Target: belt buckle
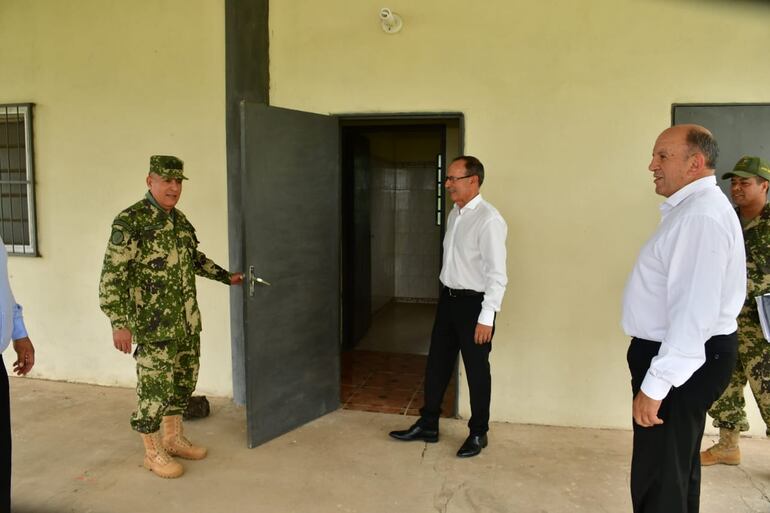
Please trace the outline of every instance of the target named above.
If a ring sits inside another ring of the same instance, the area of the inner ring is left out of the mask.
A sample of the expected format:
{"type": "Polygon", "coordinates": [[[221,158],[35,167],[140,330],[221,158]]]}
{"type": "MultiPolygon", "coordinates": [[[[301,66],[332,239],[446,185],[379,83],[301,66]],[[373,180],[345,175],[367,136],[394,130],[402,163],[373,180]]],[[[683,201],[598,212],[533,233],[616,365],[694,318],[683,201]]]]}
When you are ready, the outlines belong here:
{"type": "Polygon", "coordinates": [[[455,291],[451,288],[447,287],[447,289],[449,296],[455,298],[453,297],[458,297],[455,293],[455,291]]]}

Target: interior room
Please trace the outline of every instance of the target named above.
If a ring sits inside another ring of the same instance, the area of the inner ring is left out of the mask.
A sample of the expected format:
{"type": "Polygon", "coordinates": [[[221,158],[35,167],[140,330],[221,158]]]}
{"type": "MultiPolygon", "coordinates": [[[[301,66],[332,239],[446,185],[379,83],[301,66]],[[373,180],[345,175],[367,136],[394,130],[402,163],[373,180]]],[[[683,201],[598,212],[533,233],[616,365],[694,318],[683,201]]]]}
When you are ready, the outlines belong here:
{"type": "MultiPolygon", "coordinates": [[[[447,207],[442,184],[449,145],[446,139],[451,138],[451,157],[458,153],[458,119],[378,124],[354,124],[343,127],[342,147],[343,165],[343,281],[341,402],[346,409],[417,415],[422,402],[424,369],[429,348],[432,325],[440,290],[441,244],[447,207]]],[[[454,378],[446,392],[443,415],[455,415],[456,387],[454,378]]]]}

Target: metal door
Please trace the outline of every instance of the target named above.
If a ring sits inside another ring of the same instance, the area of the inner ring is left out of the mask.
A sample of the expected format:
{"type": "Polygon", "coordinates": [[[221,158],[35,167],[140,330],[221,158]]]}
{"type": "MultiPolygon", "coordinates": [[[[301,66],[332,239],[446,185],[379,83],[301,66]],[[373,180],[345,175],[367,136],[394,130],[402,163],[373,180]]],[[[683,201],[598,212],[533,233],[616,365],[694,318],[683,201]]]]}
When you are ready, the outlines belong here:
{"type": "Polygon", "coordinates": [[[340,177],[338,120],[333,117],[243,102],[241,106],[242,147],[242,199],[244,258],[246,278],[244,285],[244,328],[248,446],[254,447],[338,408],[340,392],[339,345],[339,211],[340,177]]]}

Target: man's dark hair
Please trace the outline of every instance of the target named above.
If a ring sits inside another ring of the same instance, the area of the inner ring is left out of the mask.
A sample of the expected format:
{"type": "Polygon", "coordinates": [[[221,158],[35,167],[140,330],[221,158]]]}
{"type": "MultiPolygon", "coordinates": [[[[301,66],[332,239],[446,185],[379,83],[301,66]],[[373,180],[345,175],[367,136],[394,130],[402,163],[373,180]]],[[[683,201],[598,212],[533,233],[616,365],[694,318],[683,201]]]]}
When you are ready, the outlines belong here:
{"type": "Polygon", "coordinates": [[[702,130],[696,129],[692,129],[687,132],[686,141],[690,152],[702,152],[706,159],[706,168],[715,169],[719,154],[718,144],[712,135],[702,130]]]}
{"type": "Polygon", "coordinates": [[[466,176],[477,176],[479,184],[480,187],[484,180],[484,166],[478,158],[471,156],[467,155],[463,155],[453,159],[452,163],[462,160],[466,171],[466,176]]]}

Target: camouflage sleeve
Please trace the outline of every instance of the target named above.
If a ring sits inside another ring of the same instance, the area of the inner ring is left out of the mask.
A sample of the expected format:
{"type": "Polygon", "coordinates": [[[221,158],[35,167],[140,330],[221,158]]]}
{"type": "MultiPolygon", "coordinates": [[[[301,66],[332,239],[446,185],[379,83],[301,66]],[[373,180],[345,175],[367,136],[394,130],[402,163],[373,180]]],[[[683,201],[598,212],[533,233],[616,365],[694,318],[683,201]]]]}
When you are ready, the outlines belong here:
{"type": "Polygon", "coordinates": [[[128,282],[128,268],[131,261],[135,258],[137,250],[137,243],[131,232],[130,225],[119,217],[113,221],[111,234],[108,243],[104,258],[99,287],[99,293],[100,307],[110,320],[113,329],[129,328],[129,313],[132,303],[128,282]]]}
{"type": "Polygon", "coordinates": [[[770,291],[770,220],[764,219],[764,215],[758,224],[744,233],[747,261],[746,265],[748,282],[746,306],[756,312],[756,303],[754,297],[770,291]]]}
{"type": "Polygon", "coordinates": [[[207,278],[230,285],[230,273],[210,259],[202,252],[196,249],[194,255],[195,274],[207,278]]]}
{"type": "Polygon", "coordinates": [[[766,282],[768,274],[770,276],[770,222],[764,220],[757,228],[754,237],[747,239],[746,244],[749,248],[750,257],[756,266],[757,275],[761,282],[766,282]]]}
{"type": "Polygon", "coordinates": [[[179,222],[183,224],[184,228],[191,234],[192,240],[192,257],[195,274],[212,280],[221,282],[230,285],[230,273],[210,259],[202,252],[198,250],[199,243],[195,229],[183,214],[179,213],[179,222]]]}

